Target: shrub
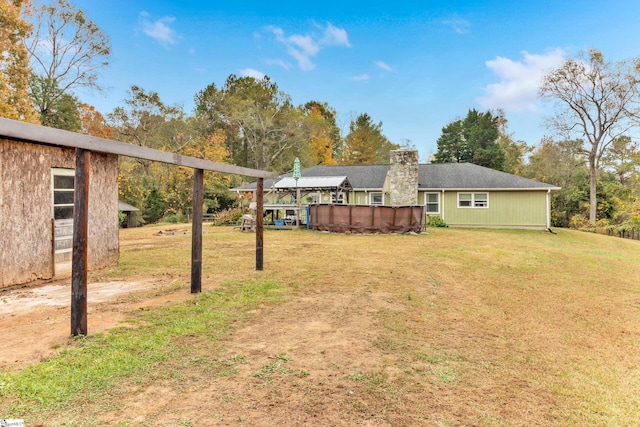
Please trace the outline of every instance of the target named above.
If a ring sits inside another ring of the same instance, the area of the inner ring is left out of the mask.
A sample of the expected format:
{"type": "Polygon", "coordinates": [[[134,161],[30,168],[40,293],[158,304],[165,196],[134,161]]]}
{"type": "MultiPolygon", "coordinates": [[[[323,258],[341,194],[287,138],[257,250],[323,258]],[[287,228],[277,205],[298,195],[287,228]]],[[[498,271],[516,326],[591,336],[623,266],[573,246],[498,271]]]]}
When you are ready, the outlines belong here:
{"type": "Polygon", "coordinates": [[[447,227],[447,224],[442,220],[440,216],[436,215],[430,216],[432,215],[428,215],[427,218],[427,226],[430,227],[447,227]]]}
{"type": "Polygon", "coordinates": [[[241,208],[229,208],[229,209],[216,213],[214,216],[212,225],[217,226],[236,224],[238,224],[242,218],[243,212],[241,208]]]}
{"type": "Polygon", "coordinates": [[[173,209],[169,209],[166,213],[162,219],[162,222],[171,223],[171,224],[184,223],[189,222],[189,218],[184,214],[181,212],[177,212],[173,209]]]}

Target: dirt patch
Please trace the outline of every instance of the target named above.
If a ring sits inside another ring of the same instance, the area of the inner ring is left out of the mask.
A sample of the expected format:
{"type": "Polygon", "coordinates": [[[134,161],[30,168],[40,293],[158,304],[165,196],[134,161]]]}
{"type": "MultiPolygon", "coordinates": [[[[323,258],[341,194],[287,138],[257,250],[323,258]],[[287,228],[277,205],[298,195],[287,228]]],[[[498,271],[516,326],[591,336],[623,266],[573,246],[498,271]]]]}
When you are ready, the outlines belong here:
{"type": "MultiPolygon", "coordinates": [[[[0,328],[3,332],[0,350],[0,369],[18,369],[56,355],[59,347],[70,339],[70,309],[71,291],[69,282],[66,280],[0,291],[0,328]]],[[[160,305],[189,298],[191,294],[186,289],[170,290],[176,286],[161,280],[143,279],[139,280],[92,283],[88,284],[88,327],[90,335],[106,331],[125,322],[127,313],[138,308],[160,305]]]]}

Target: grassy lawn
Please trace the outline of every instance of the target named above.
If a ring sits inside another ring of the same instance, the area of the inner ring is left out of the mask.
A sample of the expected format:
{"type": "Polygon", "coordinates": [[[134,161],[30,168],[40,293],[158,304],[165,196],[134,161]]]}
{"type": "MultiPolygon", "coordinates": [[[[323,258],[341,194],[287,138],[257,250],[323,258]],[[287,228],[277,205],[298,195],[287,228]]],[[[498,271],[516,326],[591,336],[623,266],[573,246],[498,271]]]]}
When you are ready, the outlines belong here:
{"type": "MultiPolygon", "coordinates": [[[[132,312],[126,327],[65,342],[59,355],[25,369],[0,373],[0,418],[23,418],[28,425],[92,426],[97,425],[373,425],[410,426],[640,425],[640,242],[564,230],[555,235],[536,231],[433,229],[422,235],[339,235],[302,231],[265,231],[265,271],[255,272],[255,234],[205,226],[203,266],[203,293],[182,302],[132,312]]],[[[118,267],[91,273],[90,282],[144,278],[167,278],[178,292],[189,292],[190,235],[153,236],[164,227],[121,230],[121,260],[118,267]]]]}

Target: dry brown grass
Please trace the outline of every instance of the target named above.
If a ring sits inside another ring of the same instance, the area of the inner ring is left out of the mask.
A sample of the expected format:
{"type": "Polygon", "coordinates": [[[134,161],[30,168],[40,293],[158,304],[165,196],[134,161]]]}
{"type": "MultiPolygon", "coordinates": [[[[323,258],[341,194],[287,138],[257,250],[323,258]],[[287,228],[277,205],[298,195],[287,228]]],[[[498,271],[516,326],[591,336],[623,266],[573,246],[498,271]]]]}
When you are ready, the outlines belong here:
{"type": "MultiPolygon", "coordinates": [[[[115,394],[119,408],[105,412],[99,404],[85,406],[84,412],[98,424],[145,425],[435,425],[523,426],[540,425],[640,425],[640,242],[562,230],[557,235],[527,231],[435,229],[424,235],[350,236],[301,231],[266,231],[264,272],[255,272],[254,235],[227,228],[205,227],[203,289],[212,289],[230,280],[274,280],[286,285],[284,302],[264,305],[237,322],[228,335],[214,345],[185,336],[194,348],[205,349],[211,363],[186,364],[179,374],[167,372],[166,380],[149,382],[115,394]]],[[[129,276],[164,277],[184,284],[182,292],[188,291],[190,235],[152,236],[160,227],[121,231],[122,260],[119,268],[96,273],[91,280],[129,276]]]]}

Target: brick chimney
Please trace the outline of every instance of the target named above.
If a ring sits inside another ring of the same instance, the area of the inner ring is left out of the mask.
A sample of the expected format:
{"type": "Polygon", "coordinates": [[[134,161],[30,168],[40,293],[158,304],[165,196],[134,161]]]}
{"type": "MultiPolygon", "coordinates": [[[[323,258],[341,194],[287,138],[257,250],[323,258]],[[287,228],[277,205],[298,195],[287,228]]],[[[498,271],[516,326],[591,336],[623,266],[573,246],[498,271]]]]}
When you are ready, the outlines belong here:
{"type": "Polygon", "coordinates": [[[414,150],[392,150],[390,153],[390,167],[386,178],[390,195],[390,204],[394,206],[418,205],[418,182],[419,178],[418,167],[418,152],[414,150]]]}

